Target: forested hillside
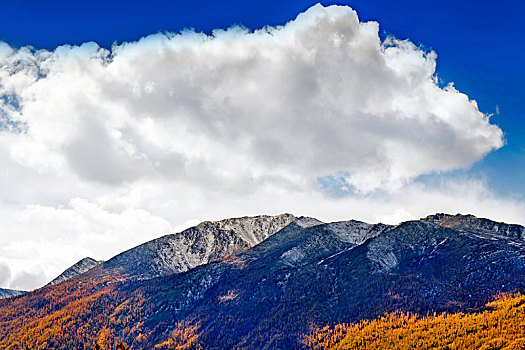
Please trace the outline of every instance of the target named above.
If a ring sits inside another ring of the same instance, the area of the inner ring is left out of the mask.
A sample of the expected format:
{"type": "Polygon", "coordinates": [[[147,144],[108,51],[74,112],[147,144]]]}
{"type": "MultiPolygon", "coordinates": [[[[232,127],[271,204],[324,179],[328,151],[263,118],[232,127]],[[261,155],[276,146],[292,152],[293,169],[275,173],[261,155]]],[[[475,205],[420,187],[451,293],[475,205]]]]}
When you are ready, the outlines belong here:
{"type": "Polygon", "coordinates": [[[352,324],[341,324],[334,327],[326,327],[316,330],[304,337],[303,342],[306,347],[313,350],[362,349],[445,349],[453,350],[470,349],[488,350],[493,349],[510,350],[525,349],[525,296],[521,294],[499,296],[495,301],[487,304],[485,310],[470,313],[436,314],[425,316],[400,311],[391,313],[377,319],[367,320],[352,324]]]}

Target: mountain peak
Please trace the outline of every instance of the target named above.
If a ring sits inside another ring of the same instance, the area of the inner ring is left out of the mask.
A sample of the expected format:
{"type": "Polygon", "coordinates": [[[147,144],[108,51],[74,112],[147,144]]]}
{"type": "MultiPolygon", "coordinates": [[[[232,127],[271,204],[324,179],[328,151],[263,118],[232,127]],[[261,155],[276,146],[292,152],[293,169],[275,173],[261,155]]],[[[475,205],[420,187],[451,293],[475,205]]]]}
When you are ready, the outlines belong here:
{"type": "Polygon", "coordinates": [[[233,231],[251,246],[257,245],[272,234],[278,231],[283,227],[297,219],[294,215],[286,213],[273,216],[268,215],[248,216],[235,218],[231,218],[215,221],[205,221],[197,225],[196,228],[203,229],[212,229],[224,231],[233,231]]]}
{"type": "Polygon", "coordinates": [[[432,222],[437,223],[445,227],[454,227],[463,223],[479,219],[477,217],[471,214],[464,214],[458,213],[454,215],[445,213],[435,213],[437,214],[432,214],[420,219],[422,221],[432,222]]]}
{"type": "Polygon", "coordinates": [[[310,217],[300,216],[302,217],[298,217],[295,221],[296,224],[303,228],[306,228],[323,224],[323,222],[317,219],[310,217]]]}
{"type": "Polygon", "coordinates": [[[100,264],[103,261],[98,261],[89,257],[87,257],[82,259],[67,269],[57,277],[47,284],[52,285],[60,283],[83,273],[100,264]]]}

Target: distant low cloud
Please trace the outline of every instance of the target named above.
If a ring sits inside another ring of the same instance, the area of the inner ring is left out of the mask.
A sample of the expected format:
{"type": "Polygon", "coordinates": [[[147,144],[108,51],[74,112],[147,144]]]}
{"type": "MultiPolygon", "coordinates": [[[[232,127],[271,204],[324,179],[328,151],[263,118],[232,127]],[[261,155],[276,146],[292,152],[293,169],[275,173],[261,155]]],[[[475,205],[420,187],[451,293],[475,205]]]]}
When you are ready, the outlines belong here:
{"type": "Polygon", "coordinates": [[[0,262],[0,286],[4,286],[8,284],[10,282],[11,276],[11,272],[9,266],[4,262],[0,262]]]}
{"type": "Polygon", "coordinates": [[[10,287],[17,290],[30,290],[35,288],[35,286],[40,286],[46,284],[47,281],[44,272],[41,270],[37,272],[28,272],[24,271],[16,275],[12,281],[10,287]]]}
{"type": "MultiPolygon", "coordinates": [[[[48,277],[61,270],[65,260],[72,263],[89,253],[95,258],[107,258],[125,246],[140,242],[200,218],[291,211],[320,216],[370,219],[406,217],[419,214],[415,198],[432,198],[412,181],[421,175],[464,169],[504,144],[503,134],[468,96],[456,90],[452,84],[441,88],[435,75],[436,54],[417,47],[411,42],[390,38],[380,41],[377,22],[360,23],[356,13],[348,7],[316,5],[282,27],[268,27],[254,32],[238,27],[216,31],[210,36],[189,31],[178,34],[156,34],[106,50],[91,42],[78,47],[62,46],[53,51],[13,48],[0,42],[0,176],[0,253],[12,260],[24,254],[20,243],[40,242],[71,247],[67,256],[54,257],[36,253],[45,264],[48,277]],[[417,188],[405,205],[395,201],[401,190],[417,188]],[[86,244],[86,237],[100,237],[99,247],[94,240],[86,244]],[[357,202],[365,203],[360,210],[350,210],[357,202]],[[338,196],[340,191],[353,196],[338,196]]],[[[456,205],[454,196],[449,193],[442,199],[441,208],[456,205]]],[[[502,217],[515,218],[522,204],[516,203],[502,217]]],[[[469,208],[482,208],[479,197],[473,196],[469,208]]],[[[27,285],[21,277],[17,285],[27,285]]]]}

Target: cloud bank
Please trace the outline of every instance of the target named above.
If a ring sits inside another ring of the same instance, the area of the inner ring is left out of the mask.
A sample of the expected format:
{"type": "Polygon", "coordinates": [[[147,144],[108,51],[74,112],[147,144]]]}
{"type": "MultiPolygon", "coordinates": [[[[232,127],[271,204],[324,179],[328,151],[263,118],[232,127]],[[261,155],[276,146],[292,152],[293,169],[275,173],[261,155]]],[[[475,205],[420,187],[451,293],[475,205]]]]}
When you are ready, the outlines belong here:
{"type": "MultiPolygon", "coordinates": [[[[4,215],[0,229],[1,257],[8,259],[11,270],[21,273],[41,263],[49,276],[67,261],[73,263],[84,255],[105,258],[133,245],[201,219],[286,211],[329,219],[353,217],[370,220],[403,218],[419,214],[422,208],[444,210],[456,206],[458,191],[452,191],[453,183],[437,190],[413,181],[420,176],[467,168],[504,144],[502,131],[479,110],[476,102],[450,85],[440,88],[435,72],[437,55],[417,47],[413,43],[389,38],[381,42],[378,22],[361,23],[350,7],[316,5],[282,27],[267,27],[253,32],[239,27],[215,31],[211,36],[191,31],[151,35],[136,42],[113,46],[110,51],[89,42],[79,47],[63,46],[51,51],[16,48],[0,43],[0,160],[3,165],[0,210],[4,215]],[[48,242],[45,248],[55,253],[57,245],[70,248],[63,258],[43,252],[27,253],[38,242],[48,242]],[[422,206],[416,202],[423,198],[436,203],[422,206]],[[337,178],[336,184],[325,180],[337,178]]],[[[498,208],[502,201],[492,195],[482,198],[485,188],[476,181],[467,180],[458,186],[472,190],[461,209],[483,211],[489,201],[498,208]]],[[[515,202],[498,212],[505,219],[524,220],[518,213],[523,204],[515,202]]]]}

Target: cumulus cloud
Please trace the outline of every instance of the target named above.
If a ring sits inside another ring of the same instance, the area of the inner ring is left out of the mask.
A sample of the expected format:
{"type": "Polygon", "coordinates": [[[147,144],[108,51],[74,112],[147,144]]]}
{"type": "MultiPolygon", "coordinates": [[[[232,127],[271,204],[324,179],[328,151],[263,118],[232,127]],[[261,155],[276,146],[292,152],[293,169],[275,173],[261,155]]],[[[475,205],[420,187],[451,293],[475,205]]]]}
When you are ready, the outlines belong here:
{"type": "Polygon", "coordinates": [[[137,42],[114,46],[110,52],[91,43],[76,47],[62,46],[52,52],[4,47],[1,54],[3,96],[16,96],[16,105],[5,100],[3,106],[9,119],[27,125],[27,132],[9,146],[14,159],[25,164],[58,171],[69,170],[83,179],[113,185],[153,176],[173,178],[200,186],[209,183],[218,184],[214,190],[241,186],[242,190],[269,181],[297,184],[297,175],[306,183],[317,176],[346,171],[347,181],[359,191],[366,192],[380,188],[395,188],[421,174],[467,167],[490,151],[502,146],[502,132],[479,111],[476,103],[450,85],[440,89],[435,76],[436,54],[422,50],[410,42],[391,39],[381,43],[376,22],[360,23],[356,13],[348,7],[324,7],[317,5],[284,26],[251,32],[239,27],[215,31],[212,36],[191,32],[152,35],[137,42]]]}
{"type": "MultiPolygon", "coordinates": [[[[392,38],[380,41],[378,22],[360,23],[356,13],[348,7],[316,5],[285,25],[252,31],[238,27],[215,31],[211,36],[191,31],[153,35],[106,50],[90,42],[79,47],[61,46],[52,51],[14,48],[0,42],[0,159],[4,166],[0,190],[0,221],[5,229],[0,233],[1,253],[15,260],[21,246],[44,242],[71,246],[74,253],[53,259],[42,252],[38,253],[49,277],[86,254],[99,253],[95,258],[107,258],[127,247],[202,219],[287,211],[329,219],[354,217],[364,219],[405,218],[437,205],[415,205],[416,197],[428,200],[444,192],[441,205],[445,207],[458,199],[444,188],[434,191],[413,182],[418,176],[466,168],[503,144],[503,134],[468,96],[456,90],[452,84],[440,88],[435,73],[437,54],[421,49],[409,41],[392,38]],[[14,241],[7,230],[18,233],[14,241]]],[[[462,208],[481,209],[480,187],[468,180],[476,195],[462,208]]],[[[506,218],[524,219],[508,208],[506,218]]]]}

